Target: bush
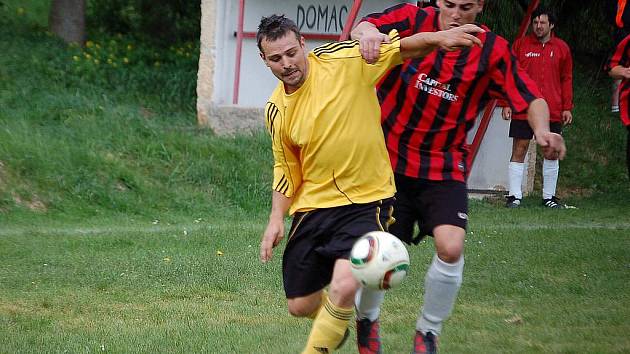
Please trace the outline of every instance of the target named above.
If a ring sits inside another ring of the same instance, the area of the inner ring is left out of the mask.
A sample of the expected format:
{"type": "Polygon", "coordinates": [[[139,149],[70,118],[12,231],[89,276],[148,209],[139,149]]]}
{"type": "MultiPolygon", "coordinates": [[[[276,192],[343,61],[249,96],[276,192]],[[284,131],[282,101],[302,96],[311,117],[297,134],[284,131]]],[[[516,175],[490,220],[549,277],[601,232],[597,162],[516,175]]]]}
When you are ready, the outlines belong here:
{"type": "Polygon", "coordinates": [[[171,0],[89,0],[87,4],[87,17],[88,29],[115,34],[132,35],[156,43],[168,45],[174,43],[197,40],[200,34],[200,24],[201,12],[200,1],[171,0]]]}

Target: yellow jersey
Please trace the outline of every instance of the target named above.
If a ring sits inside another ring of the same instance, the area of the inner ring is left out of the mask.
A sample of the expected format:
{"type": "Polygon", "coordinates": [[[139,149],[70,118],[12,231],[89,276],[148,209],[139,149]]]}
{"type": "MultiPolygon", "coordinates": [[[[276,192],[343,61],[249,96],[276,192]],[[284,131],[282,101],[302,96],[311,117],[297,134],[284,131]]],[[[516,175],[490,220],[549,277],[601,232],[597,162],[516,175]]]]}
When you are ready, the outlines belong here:
{"type": "Polygon", "coordinates": [[[271,136],[274,161],[273,189],[287,197],[294,197],[288,213],[353,204],[367,203],[394,196],[395,190],[394,179],[380,123],[380,108],[375,89],[376,82],[392,67],[402,63],[398,33],[394,31],[390,32],[391,43],[381,45],[379,61],[368,65],[360,55],[358,41],[348,41],[331,43],[315,48],[308,56],[309,67],[307,78],[299,89],[289,95],[285,93],[284,84],[280,81],[265,107],[266,126],[271,136]]]}

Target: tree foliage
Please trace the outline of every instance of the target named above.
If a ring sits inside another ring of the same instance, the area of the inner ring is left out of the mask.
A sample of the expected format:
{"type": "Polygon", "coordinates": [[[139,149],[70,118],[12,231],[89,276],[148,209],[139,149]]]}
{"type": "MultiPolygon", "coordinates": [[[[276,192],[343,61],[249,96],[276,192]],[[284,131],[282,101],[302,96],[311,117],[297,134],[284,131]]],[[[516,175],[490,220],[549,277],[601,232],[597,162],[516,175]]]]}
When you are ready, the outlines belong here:
{"type": "Polygon", "coordinates": [[[193,40],[198,40],[200,34],[201,2],[193,0],[88,0],[88,28],[114,34],[128,34],[160,44],[168,44],[193,40]]]}

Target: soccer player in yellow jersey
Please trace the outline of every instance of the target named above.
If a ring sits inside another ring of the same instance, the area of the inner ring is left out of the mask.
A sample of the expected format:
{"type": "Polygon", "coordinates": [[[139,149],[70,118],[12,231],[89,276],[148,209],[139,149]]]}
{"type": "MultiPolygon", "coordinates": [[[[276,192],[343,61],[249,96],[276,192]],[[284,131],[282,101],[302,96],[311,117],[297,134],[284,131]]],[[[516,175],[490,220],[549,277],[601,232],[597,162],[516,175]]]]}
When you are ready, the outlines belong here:
{"type": "Polygon", "coordinates": [[[294,217],[283,258],[283,280],[290,313],[295,316],[314,318],[314,322],[303,353],[331,353],[343,342],[353,310],[354,296],[360,285],[352,276],[348,256],[354,241],[369,231],[385,230],[392,219],[392,205],[395,186],[380,124],[380,110],[374,85],[389,69],[408,58],[424,56],[439,47],[449,50],[481,44],[473,34],[484,31],[477,26],[469,25],[441,32],[422,33],[400,40],[396,32],[392,32],[381,46],[379,60],[371,65],[362,59],[357,40],[326,44],[307,53],[304,40],[294,22],[283,16],[273,15],[262,19],[258,29],[257,42],[261,58],[280,81],[265,108],[266,124],[272,140],[274,167],[272,206],[268,224],[261,241],[260,254],[263,263],[271,259],[273,249],[284,236],[284,217],[287,212],[294,217]],[[328,294],[324,289],[329,285],[328,294]]]}

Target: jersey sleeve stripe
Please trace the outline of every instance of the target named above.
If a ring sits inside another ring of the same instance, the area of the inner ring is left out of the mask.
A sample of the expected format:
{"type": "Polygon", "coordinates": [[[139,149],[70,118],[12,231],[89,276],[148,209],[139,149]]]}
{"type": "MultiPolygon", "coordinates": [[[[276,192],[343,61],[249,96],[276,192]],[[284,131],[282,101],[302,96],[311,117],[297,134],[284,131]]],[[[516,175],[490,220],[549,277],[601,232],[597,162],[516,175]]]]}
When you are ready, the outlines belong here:
{"type": "Polygon", "coordinates": [[[316,51],[320,51],[325,49],[329,49],[339,45],[341,45],[354,42],[359,42],[355,40],[346,40],[348,41],[332,42],[323,44],[313,49],[314,53],[316,51]]]}
{"type": "Polygon", "coordinates": [[[277,116],[279,112],[279,110],[277,106],[271,102],[268,102],[267,105],[266,110],[266,114],[267,126],[270,134],[272,138],[273,139],[275,135],[274,126],[275,119],[277,116]]]}
{"type": "Polygon", "coordinates": [[[288,191],[289,185],[288,180],[286,184],[284,187],[281,192],[281,193],[286,195],[287,191],[288,191]]]}
{"type": "Polygon", "coordinates": [[[269,126],[270,121],[269,117],[270,119],[269,111],[272,105],[270,102],[267,102],[265,109],[265,115],[267,126],[269,126]]]}
{"type": "MultiPolygon", "coordinates": [[[[419,11],[416,13],[416,17],[414,26],[413,31],[414,33],[418,33],[420,31],[420,27],[424,22],[426,18],[429,15],[424,11],[419,11]]],[[[436,15],[435,17],[436,21],[438,17],[436,15]]]]}
{"type": "MultiPolygon", "coordinates": [[[[351,41],[335,42],[322,45],[318,47],[313,50],[313,54],[319,57],[325,54],[329,54],[337,52],[346,49],[350,49],[359,46],[359,43],[356,39],[351,41]]],[[[392,43],[400,40],[400,37],[397,31],[393,34],[390,33],[390,39],[392,43]]]]}
{"type": "Polygon", "coordinates": [[[272,109],[273,109],[273,111],[270,118],[270,125],[271,135],[273,139],[275,137],[275,133],[274,126],[275,120],[279,112],[279,109],[274,105],[272,109]]]}
{"type": "Polygon", "coordinates": [[[513,55],[511,59],[512,73],[516,86],[519,92],[525,101],[529,103],[537,98],[536,96],[529,88],[519,75],[518,72],[519,65],[516,61],[516,59],[513,55]]]}
{"type": "Polygon", "coordinates": [[[280,191],[287,183],[288,182],[286,176],[287,175],[282,175],[282,176],[274,188],[276,191],[280,191]]]}
{"type": "Polygon", "coordinates": [[[325,46],[319,47],[313,50],[314,54],[319,57],[323,54],[332,53],[345,49],[353,48],[359,45],[358,41],[347,41],[343,42],[339,42],[334,44],[336,45],[329,46],[325,46]]]}
{"type": "Polygon", "coordinates": [[[284,182],[279,187],[277,190],[279,192],[283,194],[287,194],[286,193],[288,189],[289,185],[289,183],[285,176],[284,182]]]}
{"type": "Polygon", "coordinates": [[[408,19],[405,19],[405,20],[386,25],[382,25],[378,26],[379,31],[386,34],[392,31],[393,30],[397,30],[398,32],[402,32],[409,28],[410,27],[410,23],[408,19]]]}

